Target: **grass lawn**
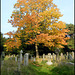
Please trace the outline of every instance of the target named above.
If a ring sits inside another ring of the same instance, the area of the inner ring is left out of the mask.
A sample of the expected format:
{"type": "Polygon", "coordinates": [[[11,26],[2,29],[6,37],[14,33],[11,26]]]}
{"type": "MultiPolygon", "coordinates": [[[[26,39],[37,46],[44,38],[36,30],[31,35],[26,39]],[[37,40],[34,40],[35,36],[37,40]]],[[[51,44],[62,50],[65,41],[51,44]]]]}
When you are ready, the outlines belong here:
{"type": "Polygon", "coordinates": [[[18,67],[17,62],[15,62],[13,58],[12,60],[10,59],[6,59],[8,60],[4,60],[4,63],[1,68],[1,75],[74,75],[74,66],[64,65],[58,65],[54,64],[49,66],[45,64],[47,63],[45,61],[40,63],[40,64],[37,62],[28,63],[30,64],[27,66],[23,66],[25,65],[21,64],[21,68],[20,71],[17,71],[17,65],[18,67]]]}

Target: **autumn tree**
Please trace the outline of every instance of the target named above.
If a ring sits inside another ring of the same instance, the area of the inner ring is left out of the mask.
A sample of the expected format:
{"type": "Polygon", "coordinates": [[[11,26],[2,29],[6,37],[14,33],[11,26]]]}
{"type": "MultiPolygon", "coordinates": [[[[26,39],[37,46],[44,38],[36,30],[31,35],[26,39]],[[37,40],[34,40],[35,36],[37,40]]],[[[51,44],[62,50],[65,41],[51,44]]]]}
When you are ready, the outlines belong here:
{"type": "Polygon", "coordinates": [[[21,45],[20,41],[21,43],[20,37],[24,37],[24,38],[26,41],[25,45],[26,44],[35,44],[36,54],[37,59],[38,57],[38,47],[39,43],[43,43],[45,45],[43,46],[52,47],[63,48],[63,45],[67,45],[66,41],[68,38],[64,36],[68,33],[65,33],[69,31],[66,28],[65,30],[66,26],[65,23],[61,21],[59,21],[59,18],[62,17],[61,13],[60,13],[58,8],[57,7],[53,2],[53,0],[17,0],[17,2],[14,6],[15,9],[12,14],[11,18],[12,19],[8,21],[12,24],[13,27],[17,27],[17,31],[13,34],[11,34],[13,33],[9,34],[13,36],[13,38],[9,38],[11,39],[7,42],[7,44],[10,46],[8,43],[13,43],[12,45],[13,47],[15,46],[19,47],[21,45]],[[11,40],[12,40],[12,42],[10,41],[11,40]],[[17,41],[14,41],[15,40],[17,41]]]}

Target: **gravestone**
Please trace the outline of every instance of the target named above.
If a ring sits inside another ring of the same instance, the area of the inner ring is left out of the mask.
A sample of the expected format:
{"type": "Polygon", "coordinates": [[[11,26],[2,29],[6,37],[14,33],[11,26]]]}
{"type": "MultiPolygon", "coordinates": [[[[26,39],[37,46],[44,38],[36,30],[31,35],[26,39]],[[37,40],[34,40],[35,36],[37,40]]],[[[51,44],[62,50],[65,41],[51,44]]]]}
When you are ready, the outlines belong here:
{"type": "Polygon", "coordinates": [[[72,52],[72,57],[74,60],[74,52],[72,52]]]}
{"type": "Polygon", "coordinates": [[[59,53],[60,51],[58,47],[55,51],[56,55],[56,61],[59,61],[59,53]]]}
{"type": "Polygon", "coordinates": [[[18,69],[20,72],[20,58],[18,58],[18,69]]]}
{"type": "Polygon", "coordinates": [[[54,59],[55,57],[55,62],[56,60],[56,53],[54,59]]]}
{"type": "Polygon", "coordinates": [[[14,57],[14,55],[11,56],[14,57]]]}
{"type": "Polygon", "coordinates": [[[36,61],[34,56],[34,63],[36,61]]]}
{"type": "Polygon", "coordinates": [[[27,54],[24,54],[24,65],[27,66],[28,65],[29,53],[25,53],[27,54]]]}
{"type": "Polygon", "coordinates": [[[24,53],[24,67],[26,64],[26,55],[24,53]]]}
{"type": "Polygon", "coordinates": [[[60,56],[58,52],[57,56],[57,60],[59,63],[60,59],[60,56]]]}
{"type": "Polygon", "coordinates": [[[66,57],[62,54],[64,53],[61,53],[60,60],[64,60],[65,58],[66,57]]]}
{"type": "Polygon", "coordinates": [[[53,63],[55,60],[55,54],[53,52],[53,63]]]}
{"type": "Polygon", "coordinates": [[[23,51],[21,49],[20,54],[20,63],[22,63],[22,55],[23,51]]]}
{"type": "Polygon", "coordinates": [[[24,67],[26,63],[26,57],[24,53],[24,67]]]}
{"type": "Polygon", "coordinates": [[[70,59],[68,57],[69,53],[67,51],[67,57],[65,58],[70,59]]]}
{"type": "Polygon", "coordinates": [[[15,57],[15,54],[12,56],[15,57]]]}
{"type": "Polygon", "coordinates": [[[66,58],[66,54],[64,54],[65,60],[66,58]]]}
{"type": "Polygon", "coordinates": [[[45,64],[49,65],[53,64],[51,61],[51,53],[48,53],[48,62],[45,64]]]}
{"type": "Polygon", "coordinates": [[[17,55],[15,58],[15,62],[17,62],[17,55]]]}
{"type": "Polygon", "coordinates": [[[43,54],[43,60],[45,60],[45,54],[43,54]]]}
{"type": "Polygon", "coordinates": [[[51,56],[51,60],[53,58],[52,54],[51,56]]]}
{"type": "Polygon", "coordinates": [[[48,58],[48,55],[45,55],[46,58],[48,58]]]}
{"type": "Polygon", "coordinates": [[[69,52],[68,58],[71,60],[73,60],[73,59],[70,53],[69,52]]]}

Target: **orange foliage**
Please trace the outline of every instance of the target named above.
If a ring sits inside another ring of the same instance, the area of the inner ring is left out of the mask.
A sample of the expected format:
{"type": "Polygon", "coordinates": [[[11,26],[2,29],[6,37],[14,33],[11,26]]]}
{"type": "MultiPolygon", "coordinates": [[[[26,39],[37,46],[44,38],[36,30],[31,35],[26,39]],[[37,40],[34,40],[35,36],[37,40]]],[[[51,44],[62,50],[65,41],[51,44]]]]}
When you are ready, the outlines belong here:
{"type": "Polygon", "coordinates": [[[10,36],[13,35],[14,37],[12,38],[16,38],[16,42],[14,42],[11,38],[10,40],[12,41],[8,42],[10,41],[7,41],[7,45],[10,46],[8,45],[12,43],[14,45],[10,47],[12,47],[17,46],[18,48],[21,44],[20,42],[22,41],[19,39],[22,33],[19,31],[22,31],[21,29],[22,27],[26,27],[24,30],[23,28],[23,32],[26,32],[26,35],[22,36],[28,39],[29,38],[30,40],[25,43],[27,44],[42,43],[44,43],[44,45],[49,47],[53,46],[54,47],[63,48],[62,44],[63,45],[67,45],[66,40],[70,38],[66,38],[65,36],[67,31],[69,30],[65,29],[66,27],[65,23],[61,21],[58,21],[61,16],[62,18],[62,15],[57,7],[53,2],[53,0],[17,0],[17,2],[14,6],[14,8],[18,9],[14,11],[11,17],[11,20],[8,21],[12,24],[13,27],[18,27],[16,33],[14,33],[14,35],[12,33],[8,34],[8,33],[6,34],[10,36]],[[16,37],[17,34],[18,37],[16,37]],[[30,38],[29,36],[30,34],[30,38]]]}

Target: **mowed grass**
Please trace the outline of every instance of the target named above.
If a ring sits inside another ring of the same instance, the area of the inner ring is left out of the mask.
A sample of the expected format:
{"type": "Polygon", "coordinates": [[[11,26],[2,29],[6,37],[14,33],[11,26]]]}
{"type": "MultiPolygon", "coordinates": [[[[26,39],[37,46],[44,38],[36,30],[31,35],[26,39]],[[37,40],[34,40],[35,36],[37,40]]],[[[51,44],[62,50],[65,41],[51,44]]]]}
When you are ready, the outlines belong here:
{"type": "Polygon", "coordinates": [[[21,64],[21,68],[19,72],[17,68],[18,66],[18,62],[14,62],[16,61],[14,59],[10,60],[12,59],[6,59],[8,60],[4,60],[4,63],[1,67],[1,75],[74,75],[74,66],[69,65],[71,66],[67,65],[62,64],[64,65],[58,65],[54,64],[49,66],[50,65],[46,65],[46,61],[40,62],[42,63],[34,62],[29,63],[29,65],[27,66],[23,66],[25,65],[21,64]]]}

